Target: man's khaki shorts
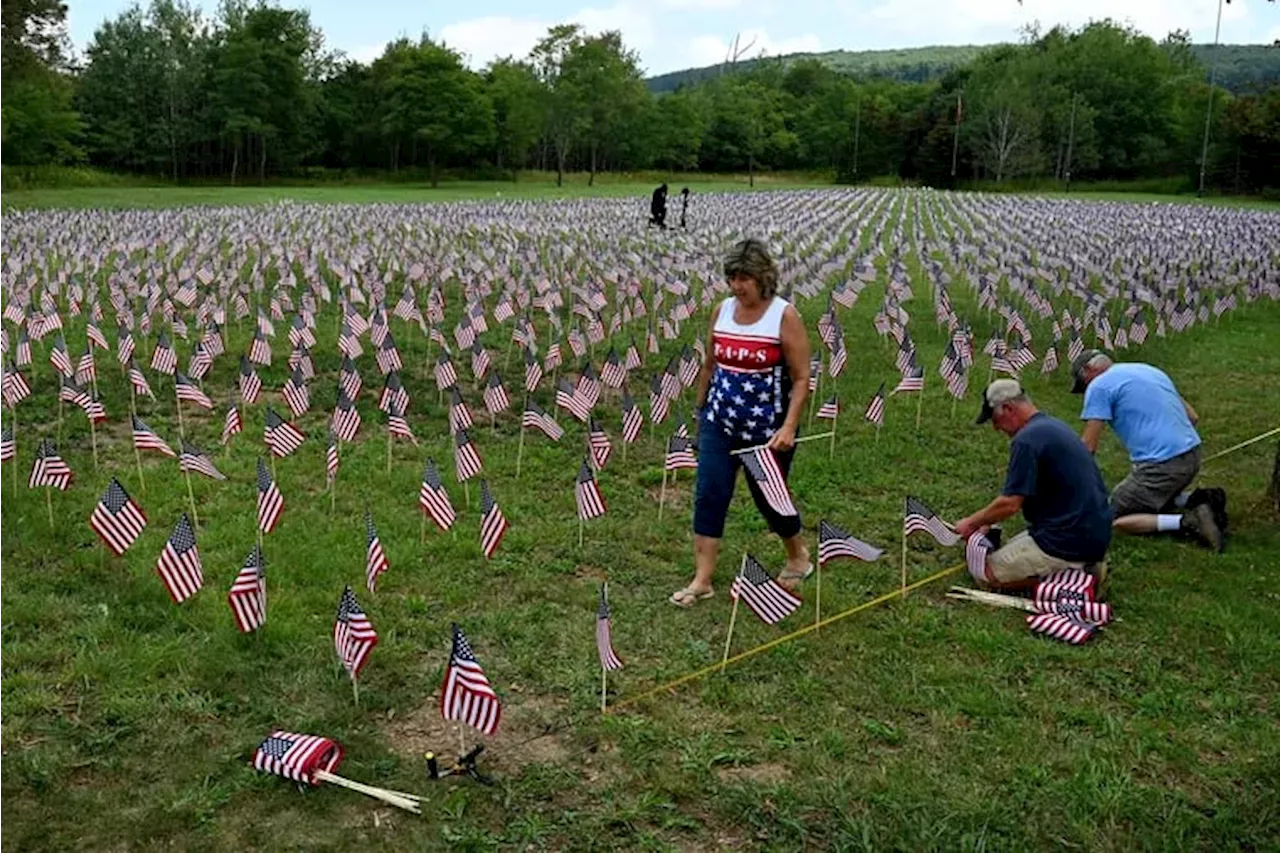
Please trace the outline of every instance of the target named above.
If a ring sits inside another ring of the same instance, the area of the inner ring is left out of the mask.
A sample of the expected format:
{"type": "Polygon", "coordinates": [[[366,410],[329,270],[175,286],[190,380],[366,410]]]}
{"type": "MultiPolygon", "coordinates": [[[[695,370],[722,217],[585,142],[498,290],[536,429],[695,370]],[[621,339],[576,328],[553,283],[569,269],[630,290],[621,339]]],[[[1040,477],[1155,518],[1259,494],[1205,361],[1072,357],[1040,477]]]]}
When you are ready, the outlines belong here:
{"type": "Polygon", "coordinates": [[[1082,562],[1071,562],[1048,555],[1041,549],[1026,530],[1014,536],[1000,548],[988,555],[986,568],[988,580],[1003,584],[1014,583],[1032,578],[1044,576],[1063,569],[1082,567],[1082,562]]]}

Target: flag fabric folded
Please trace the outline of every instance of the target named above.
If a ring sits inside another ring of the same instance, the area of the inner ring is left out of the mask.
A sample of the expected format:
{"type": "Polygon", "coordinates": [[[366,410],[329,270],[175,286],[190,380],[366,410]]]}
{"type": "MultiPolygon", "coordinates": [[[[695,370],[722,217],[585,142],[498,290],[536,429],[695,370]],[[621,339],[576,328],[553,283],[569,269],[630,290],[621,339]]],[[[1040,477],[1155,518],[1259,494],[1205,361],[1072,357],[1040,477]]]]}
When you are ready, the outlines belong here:
{"type": "Polygon", "coordinates": [[[770,576],[754,557],[748,554],[745,558],[738,574],[733,581],[730,592],[731,598],[741,600],[763,621],[768,624],[776,624],[801,606],[801,599],[778,584],[774,578],[770,576]]]}
{"type": "Polygon", "coordinates": [[[202,588],[204,581],[202,565],[196,542],[194,530],[187,515],[182,513],[157,562],[157,572],[175,604],[179,604],[191,597],[202,588]]]}
{"type": "Polygon", "coordinates": [[[136,540],[147,524],[145,514],[131,498],[118,481],[113,476],[104,494],[92,512],[89,521],[91,527],[114,554],[118,556],[124,553],[136,540]]]}
{"type": "Polygon", "coordinates": [[[445,671],[441,694],[441,712],[445,720],[465,723],[490,736],[497,730],[501,715],[501,702],[476,658],[473,649],[457,624],[452,626],[453,640],[450,659],[445,671]]]}
{"type": "Polygon", "coordinates": [[[960,542],[960,537],[946,526],[944,522],[930,509],[916,498],[908,496],[905,500],[905,508],[903,532],[904,536],[914,532],[927,532],[940,544],[944,546],[954,546],[960,542]]]}
{"type": "Polygon", "coordinates": [[[378,642],[378,636],[367,616],[360,608],[351,587],[347,585],[342,594],[337,612],[333,633],[335,649],[339,659],[353,681],[357,679],[360,672],[366,664],[370,653],[378,642]]]}
{"type": "Polygon", "coordinates": [[[271,733],[255,750],[252,763],[255,769],[306,784],[319,785],[317,771],[332,773],[337,767],[343,756],[342,746],[331,739],[276,730],[271,733]]]}
{"type": "Polygon", "coordinates": [[[238,630],[244,633],[256,630],[265,624],[266,614],[265,561],[261,552],[255,545],[236,577],[228,595],[228,599],[238,630]]]}
{"type": "Polygon", "coordinates": [[[986,572],[987,557],[992,548],[992,543],[985,535],[975,532],[966,541],[966,564],[971,577],[979,583],[986,583],[988,579],[986,572]]]}
{"type": "Polygon", "coordinates": [[[877,560],[884,552],[880,549],[875,547],[854,537],[843,529],[823,519],[819,525],[818,556],[819,563],[824,565],[832,559],[847,557],[869,562],[877,560]]]}
{"type": "Polygon", "coordinates": [[[612,643],[612,627],[610,606],[608,600],[608,593],[607,582],[600,586],[600,595],[596,623],[596,640],[599,657],[602,668],[607,671],[613,671],[623,668],[623,663],[614,650],[612,643]]]}

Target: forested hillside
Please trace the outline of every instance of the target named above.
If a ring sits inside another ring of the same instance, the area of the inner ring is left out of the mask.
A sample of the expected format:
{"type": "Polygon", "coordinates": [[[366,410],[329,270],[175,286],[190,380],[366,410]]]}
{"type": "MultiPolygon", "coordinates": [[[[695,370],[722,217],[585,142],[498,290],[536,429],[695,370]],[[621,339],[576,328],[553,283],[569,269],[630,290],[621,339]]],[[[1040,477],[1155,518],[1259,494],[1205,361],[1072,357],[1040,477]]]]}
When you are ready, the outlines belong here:
{"type": "MultiPolygon", "coordinates": [[[[847,182],[887,178],[947,187],[972,181],[1157,180],[1182,184],[1196,179],[1210,93],[1204,64],[1183,33],[1158,41],[1110,21],[1028,35],[1023,43],[977,49],[945,71],[941,52],[887,51],[830,58],[744,63],[660,96],[645,85],[638,56],[615,31],[592,36],[572,25],[554,26],[527,56],[501,59],[476,72],[456,51],[427,37],[395,40],[369,65],[330,50],[304,9],[228,0],[212,18],[179,0],[156,0],[101,24],[80,61],[65,55],[65,6],[56,0],[5,3],[3,41],[3,160],[6,165],[77,164],[170,180],[238,183],[352,174],[515,178],[523,169],[590,172],[643,170],[719,172],[821,171],[847,182]],[[893,67],[921,79],[897,80],[873,70],[893,67]]],[[[1254,91],[1214,90],[1208,163],[1209,183],[1228,192],[1262,192],[1280,185],[1280,85],[1274,81],[1254,91]]],[[[1258,69],[1249,48],[1227,48],[1221,58],[1223,78],[1258,69]]]]}
{"type": "MultiPolygon", "coordinates": [[[[762,61],[779,62],[787,66],[806,59],[816,60],[837,72],[857,77],[878,77],[905,82],[925,82],[939,78],[954,69],[972,62],[982,52],[999,46],[956,45],[884,50],[852,51],[839,50],[816,53],[792,54],[762,61]]],[[[1218,45],[1217,83],[1232,93],[1246,93],[1262,85],[1280,82],[1280,47],[1264,45],[1218,45]]],[[[721,64],[667,73],[647,78],[646,83],[655,94],[669,92],[681,87],[702,82],[726,72],[727,65],[721,64]]],[[[1212,61],[1215,48],[1209,44],[1193,44],[1189,49],[1207,71],[1212,61]]],[[[744,59],[735,64],[735,70],[744,71],[753,68],[761,59],[744,59]]]]}

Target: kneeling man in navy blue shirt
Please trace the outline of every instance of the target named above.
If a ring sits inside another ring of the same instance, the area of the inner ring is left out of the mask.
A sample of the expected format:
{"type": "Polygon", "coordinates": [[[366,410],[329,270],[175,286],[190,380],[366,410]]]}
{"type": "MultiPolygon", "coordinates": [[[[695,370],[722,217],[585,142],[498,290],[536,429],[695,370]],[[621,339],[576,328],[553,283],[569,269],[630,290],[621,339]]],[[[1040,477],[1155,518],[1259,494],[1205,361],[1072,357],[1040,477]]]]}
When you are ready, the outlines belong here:
{"type": "Polygon", "coordinates": [[[999,379],[987,387],[977,423],[989,422],[1012,439],[1006,480],[1001,494],[985,507],[955,524],[955,531],[965,539],[1022,512],[1028,528],[988,555],[984,578],[977,579],[994,588],[1028,587],[1042,576],[1067,568],[1084,569],[1105,581],[1105,557],[1111,539],[1112,516],[1107,493],[1098,465],[1074,431],[1061,421],[1039,411],[1015,379],[999,379]]]}

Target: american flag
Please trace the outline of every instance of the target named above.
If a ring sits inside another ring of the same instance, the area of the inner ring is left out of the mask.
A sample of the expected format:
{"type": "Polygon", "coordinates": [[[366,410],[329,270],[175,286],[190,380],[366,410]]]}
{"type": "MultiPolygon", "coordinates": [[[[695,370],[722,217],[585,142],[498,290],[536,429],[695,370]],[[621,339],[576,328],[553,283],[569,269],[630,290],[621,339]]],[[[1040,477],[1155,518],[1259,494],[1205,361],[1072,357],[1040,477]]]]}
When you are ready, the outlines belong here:
{"type": "Polygon", "coordinates": [[[422,509],[429,514],[441,531],[449,530],[456,519],[456,514],[438,472],[434,460],[429,458],[426,464],[420,489],[419,502],[422,509]]]}
{"type": "Polygon", "coordinates": [[[483,379],[489,369],[491,362],[490,356],[481,343],[477,340],[471,346],[473,376],[478,380],[483,379]]]}
{"type": "Polygon", "coordinates": [[[451,431],[455,432],[471,428],[473,424],[473,419],[469,409],[456,385],[449,388],[450,396],[449,423],[451,431]]]}
{"type": "Polygon", "coordinates": [[[310,398],[305,378],[298,369],[294,369],[282,388],[282,394],[293,416],[298,417],[307,412],[310,406],[310,398]]]}
{"type": "Polygon", "coordinates": [[[331,488],[338,473],[340,461],[338,442],[337,436],[331,431],[329,434],[329,438],[326,455],[326,478],[331,488]]]}
{"type": "Polygon", "coordinates": [[[4,370],[3,381],[3,394],[4,402],[12,408],[32,393],[29,383],[15,365],[11,362],[4,370]]]}
{"type": "Polygon", "coordinates": [[[300,447],[305,439],[305,435],[292,424],[283,420],[275,410],[268,405],[265,415],[264,440],[272,453],[278,457],[284,457],[289,455],[300,447]]]}
{"type": "Polygon", "coordinates": [[[206,349],[203,342],[198,342],[190,358],[188,368],[188,374],[199,381],[204,379],[213,365],[213,359],[206,349]]]}
{"type": "Polygon", "coordinates": [[[946,390],[956,399],[960,399],[964,397],[967,391],[968,379],[968,374],[967,370],[962,362],[957,361],[945,379],[946,390]]]}
{"type": "Polygon", "coordinates": [[[624,357],[624,368],[629,371],[637,369],[642,366],[642,360],[639,349],[637,347],[634,338],[632,338],[626,351],[624,357]]]}
{"type": "Polygon", "coordinates": [[[629,444],[634,442],[638,436],[643,424],[643,416],[629,392],[624,390],[622,401],[622,435],[623,441],[629,444]]]}
{"type": "Polygon", "coordinates": [[[74,479],[74,474],[57,452],[55,446],[47,439],[43,439],[38,448],[29,480],[29,488],[37,488],[43,486],[56,488],[63,491],[70,487],[74,479]]]}
{"type": "Polygon", "coordinates": [[[607,671],[613,671],[623,668],[623,663],[616,653],[612,645],[612,634],[611,611],[608,601],[607,584],[602,584],[600,590],[600,596],[596,622],[596,643],[602,668],[607,671]]]}
{"type": "Polygon", "coordinates": [[[439,390],[455,386],[458,380],[457,373],[447,350],[441,352],[433,369],[434,378],[439,390]]]}
{"type": "Polygon", "coordinates": [[[489,374],[483,394],[485,405],[490,414],[494,415],[508,408],[510,404],[510,400],[501,380],[500,374],[495,370],[489,374]]]}
{"type": "Polygon", "coordinates": [[[1056,346],[1050,346],[1046,351],[1043,359],[1041,373],[1045,374],[1053,372],[1058,368],[1058,358],[1056,346]]]}
{"type": "Polygon", "coordinates": [[[184,440],[179,458],[179,466],[181,471],[198,473],[216,480],[227,480],[226,476],[216,469],[211,459],[199,448],[189,443],[184,440]]]}
{"type": "Polygon", "coordinates": [[[837,346],[832,352],[828,365],[828,374],[834,378],[841,375],[847,363],[848,357],[847,350],[842,339],[837,342],[837,346]]]}
{"type": "Polygon", "coordinates": [[[387,426],[389,438],[405,438],[411,441],[414,445],[418,443],[401,409],[393,403],[387,413],[387,426]]]}
{"type": "Polygon", "coordinates": [[[445,671],[441,694],[441,710],[444,720],[464,722],[487,735],[492,735],[498,728],[501,712],[501,705],[497,695],[476,658],[473,649],[459,627],[454,623],[452,650],[449,663],[445,671]]]}
{"type": "Polygon", "coordinates": [[[664,393],[660,376],[654,376],[651,381],[650,394],[650,418],[653,424],[663,423],[669,411],[670,400],[664,393]]]}
{"type": "Polygon", "coordinates": [[[187,515],[183,513],[160,554],[157,564],[157,572],[175,604],[182,603],[202,588],[204,579],[202,564],[196,543],[195,534],[187,515]]]}
{"type": "Polygon", "coordinates": [[[263,533],[270,533],[276,526],[284,507],[284,500],[263,460],[260,456],[257,461],[257,487],[258,491],[257,506],[257,514],[258,526],[263,533]]]}
{"type": "Polygon", "coordinates": [[[600,516],[606,513],[606,505],[591,467],[589,459],[584,459],[575,484],[575,496],[579,519],[586,521],[600,516]]]}
{"type": "Polygon", "coordinates": [[[575,358],[580,358],[584,356],[587,350],[586,341],[580,329],[575,326],[568,332],[567,341],[572,352],[575,358]]]}
{"type": "Polygon", "coordinates": [[[559,341],[551,341],[543,361],[543,368],[544,372],[552,372],[556,370],[562,362],[562,351],[559,341]]]}
{"type": "Polygon", "coordinates": [[[390,410],[394,406],[403,411],[407,411],[410,401],[410,397],[401,380],[399,373],[394,371],[385,375],[384,384],[379,397],[378,407],[385,412],[390,410]]]}
{"type": "Polygon", "coordinates": [[[215,407],[211,399],[183,373],[177,372],[174,379],[176,396],[179,401],[186,401],[194,403],[207,410],[211,410],[215,407]]]}
{"type": "Polygon", "coordinates": [[[487,481],[481,479],[481,491],[480,508],[482,515],[480,534],[480,544],[485,557],[490,558],[497,549],[509,525],[489,489],[487,481]]]}
{"type": "Polygon", "coordinates": [[[338,342],[337,345],[340,352],[345,356],[351,358],[359,358],[363,353],[363,349],[359,343],[358,336],[348,321],[344,321],[340,326],[338,342]]]}
{"type": "Polygon", "coordinates": [[[241,417],[233,399],[229,404],[224,420],[224,424],[221,437],[221,444],[225,446],[233,435],[240,433],[243,428],[241,417]]]}
{"type": "Polygon", "coordinates": [[[672,471],[684,468],[697,468],[697,461],[691,450],[691,444],[689,438],[677,432],[669,438],[665,460],[665,470],[672,471]]]}
{"type": "Polygon", "coordinates": [[[589,422],[589,430],[588,439],[590,450],[591,460],[596,469],[603,469],[606,465],[611,454],[612,449],[610,440],[604,430],[592,417],[589,422]]]}
{"type": "Polygon", "coordinates": [[[822,366],[822,360],[820,354],[814,353],[811,358],[809,366],[808,391],[811,395],[816,392],[820,381],[822,366]]]}
{"type": "MultiPolygon", "coordinates": [[[[228,599],[238,630],[244,633],[256,630],[266,623],[266,612],[265,559],[256,544],[234,580],[228,595],[228,599]]],[[[263,469],[259,459],[259,470],[261,475],[263,469]]]]}
{"type": "Polygon", "coordinates": [[[482,460],[474,444],[470,439],[466,431],[462,429],[457,431],[455,438],[455,468],[457,480],[461,482],[468,480],[477,475],[482,469],[482,460]]]}
{"type": "Polygon", "coordinates": [[[583,364],[582,371],[575,393],[586,405],[588,409],[593,408],[598,401],[601,390],[601,384],[597,373],[592,365],[588,362],[583,364]]]}
{"type": "Polygon", "coordinates": [[[681,385],[686,388],[691,387],[697,379],[700,365],[689,346],[685,345],[682,350],[679,363],[678,375],[681,385]]]}
{"type": "Polygon", "coordinates": [[[343,356],[339,381],[339,385],[349,398],[354,401],[358,398],[363,386],[362,379],[354,362],[349,357],[343,356]]]}
{"type": "Polygon", "coordinates": [[[966,541],[966,565],[971,576],[980,583],[986,583],[988,579],[986,572],[987,555],[992,549],[992,542],[984,535],[975,531],[966,541]]]}
{"type": "Polygon", "coordinates": [[[64,377],[59,392],[59,399],[77,406],[83,409],[88,417],[95,423],[106,419],[105,410],[100,403],[85,390],[79,387],[70,379],[64,377]]]}
{"type": "Polygon", "coordinates": [[[68,378],[74,377],[74,369],[64,339],[60,334],[50,349],[49,362],[56,370],[68,378]]]}
{"type": "Polygon", "coordinates": [[[87,346],[85,353],[79,359],[75,373],[75,382],[82,385],[89,384],[93,382],[96,378],[96,369],[92,347],[87,346]]]}
{"type": "Polygon", "coordinates": [[[833,395],[819,407],[816,413],[816,417],[820,419],[834,419],[838,418],[839,412],[839,403],[836,395],[833,395]]]}
{"type": "Polygon", "coordinates": [[[16,458],[16,443],[13,431],[11,427],[5,427],[0,433],[0,462],[10,462],[16,458]]]}
{"type": "Polygon", "coordinates": [[[557,384],[556,393],[556,404],[570,412],[576,418],[584,423],[589,419],[591,411],[590,407],[566,378],[562,377],[557,384]]]}
{"type": "Polygon", "coordinates": [[[403,369],[403,362],[391,334],[388,332],[375,354],[375,359],[381,372],[385,374],[403,369]]]}
{"type": "Polygon", "coordinates": [[[1068,344],[1068,360],[1073,362],[1083,353],[1084,349],[1083,341],[1077,332],[1074,332],[1068,344]]]}
{"type": "Polygon", "coordinates": [[[525,388],[527,392],[532,393],[535,391],[543,376],[543,370],[530,348],[526,347],[524,350],[525,368],[525,388]]]}
{"type": "Polygon", "coordinates": [[[354,440],[361,424],[361,418],[357,409],[347,395],[345,389],[339,388],[337,404],[331,422],[331,430],[342,441],[350,442],[354,440]]]}
{"type": "Polygon", "coordinates": [[[915,347],[910,335],[906,335],[902,340],[899,346],[895,361],[895,365],[900,372],[905,373],[914,366],[916,360],[915,355],[915,347]]]}
{"type": "Polygon", "coordinates": [[[739,574],[735,578],[730,590],[730,597],[735,600],[739,599],[749,607],[761,620],[768,624],[776,624],[801,606],[801,599],[778,584],[765,570],[755,558],[748,554],[744,558],[739,574]]]}
{"type": "Polygon", "coordinates": [[[247,358],[241,355],[239,377],[238,381],[241,398],[246,404],[253,404],[257,402],[262,388],[262,383],[255,370],[247,358]]]}
{"type": "Polygon", "coordinates": [[[924,385],[924,370],[922,366],[916,365],[910,368],[901,378],[898,384],[891,393],[891,395],[901,392],[922,392],[924,385]]]}
{"type": "Polygon", "coordinates": [[[291,324],[288,336],[291,345],[295,347],[301,346],[310,347],[315,347],[317,342],[315,337],[310,328],[306,324],[301,314],[296,314],[291,324]]]}
{"type": "Polygon", "coordinates": [[[869,562],[876,560],[883,554],[882,550],[856,538],[843,529],[825,520],[820,521],[818,543],[818,562],[823,565],[833,559],[847,557],[869,562]]]}
{"type": "Polygon", "coordinates": [[[669,401],[674,399],[679,395],[680,389],[679,379],[677,374],[678,370],[676,360],[672,358],[668,362],[663,372],[658,378],[662,396],[669,401]]]}
{"type": "Polygon", "coordinates": [[[139,450],[155,450],[169,457],[176,457],[177,455],[167,443],[144,422],[135,415],[132,419],[133,439],[135,448],[139,450]]]}
{"type": "Polygon", "coordinates": [[[378,636],[367,616],[359,607],[351,587],[347,584],[341,597],[336,616],[333,634],[335,650],[339,659],[351,678],[355,680],[366,663],[369,655],[378,642],[378,636]]]}
{"type": "Polygon", "coordinates": [[[601,374],[601,379],[606,386],[613,388],[619,388],[625,382],[627,371],[623,365],[615,348],[611,348],[605,359],[601,374]]]}
{"type": "Polygon", "coordinates": [[[1086,621],[1077,615],[1063,615],[1052,612],[1029,615],[1026,620],[1032,633],[1044,635],[1072,645],[1080,645],[1097,635],[1100,629],[1099,625],[1086,621]]]}
{"type": "Polygon", "coordinates": [[[1006,355],[1007,362],[1014,368],[1014,371],[1021,371],[1035,362],[1036,358],[1034,352],[1020,341],[1016,346],[1010,348],[1006,355]]]}
{"type": "Polygon", "coordinates": [[[19,329],[15,356],[18,367],[25,366],[32,364],[32,353],[30,341],[26,329],[19,329]]]}
{"type": "Polygon", "coordinates": [[[529,400],[526,404],[522,417],[522,428],[532,427],[541,430],[546,436],[554,441],[558,441],[564,436],[564,431],[554,419],[534,401],[529,400]]]}
{"type": "Polygon", "coordinates": [[[741,458],[743,466],[747,473],[758,486],[770,507],[783,516],[795,516],[799,514],[792,500],[783,474],[771,449],[767,447],[760,447],[743,454],[741,458]]]}
{"type": "Polygon", "coordinates": [[[254,333],[255,334],[251,343],[249,354],[249,360],[256,364],[267,366],[271,364],[272,356],[270,344],[268,343],[261,330],[254,333]]]}
{"type": "Polygon", "coordinates": [[[89,524],[113,553],[118,556],[124,553],[133,543],[145,528],[147,521],[144,513],[130,497],[117,480],[113,476],[104,494],[91,513],[89,524]]]}
{"type": "Polygon", "coordinates": [[[905,499],[905,508],[903,528],[903,536],[916,532],[927,532],[940,544],[944,546],[954,546],[960,542],[960,537],[946,526],[934,512],[916,498],[909,496],[905,499]]]}

